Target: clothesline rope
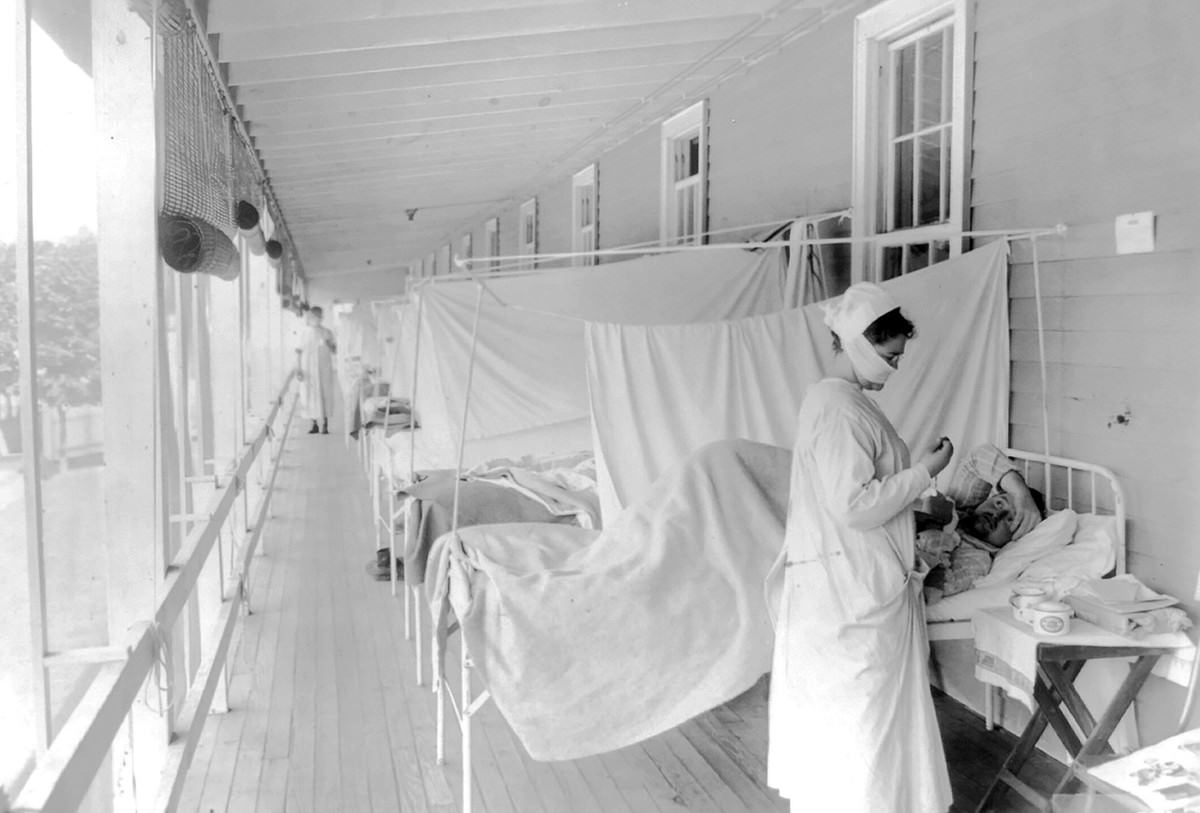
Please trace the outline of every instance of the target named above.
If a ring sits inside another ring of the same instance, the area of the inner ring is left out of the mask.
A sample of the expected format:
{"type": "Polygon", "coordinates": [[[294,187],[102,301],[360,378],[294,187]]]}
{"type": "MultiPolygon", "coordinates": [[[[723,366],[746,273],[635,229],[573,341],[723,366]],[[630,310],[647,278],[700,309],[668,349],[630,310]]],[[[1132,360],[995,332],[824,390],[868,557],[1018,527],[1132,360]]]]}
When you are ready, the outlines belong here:
{"type": "MultiPolygon", "coordinates": [[[[453,260],[455,266],[465,271],[468,267],[491,262],[569,259],[585,257],[604,257],[637,256],[667,253],[713,251],[736,249],[748,250],[781,247],[780,241],[753,241],[747,242],[676,246],[661,246],[638,249],[604,249],[582,252],[569,252],[472,258],[462,258],[456,255],[453,260]]],[[[1064,223],[1050,228],[964,231],[949,235],[941,235],[936,239],[954,239],[974,237],[1001,237],[1009,240],[1030,239],[1039,236],[1066,234],[1067,227],[1064,223]]],[[[838,245],[871,244],[896,240],[895,232],[857,237],[842,237],[809,239],[804,242],[809,245],[838,245]]],[[[437,284],[464,279],[463,273],[452,274],[418,280],[415,285],[437,284]]],[[[541,273],[543,269],[529,269],[524,273],[541,273]]],[[[544,269],[548,271],[561,269],[544,269]]]]}
{"type": "MultiPolygon", "coordinates": [[[[777,230],[765,239],[773,244],[784,227],[796,224],[808,224],[815,225],[832,220],[843,220],[851,215],[850,208],[836,211],[812,215],[799,216],[786,219],[743,225],[708,231],[692,236],[695,239],[773,227],[777,230]]],[[[503,262],[498,259],[482,257],[476,259],[481,263],[486,261],[489,267],[489,275],[511,271],[530,271],[527,260],[503,262]]],[[[631,250],[649,248],[681,249],[694,244],[688,243],[674,243],[664,246],[659,239],[615,246],[611,250],[631,250]]],[[[723,243],[718,245],[727,247],[742,245],[738,243],[723,243]]]]}

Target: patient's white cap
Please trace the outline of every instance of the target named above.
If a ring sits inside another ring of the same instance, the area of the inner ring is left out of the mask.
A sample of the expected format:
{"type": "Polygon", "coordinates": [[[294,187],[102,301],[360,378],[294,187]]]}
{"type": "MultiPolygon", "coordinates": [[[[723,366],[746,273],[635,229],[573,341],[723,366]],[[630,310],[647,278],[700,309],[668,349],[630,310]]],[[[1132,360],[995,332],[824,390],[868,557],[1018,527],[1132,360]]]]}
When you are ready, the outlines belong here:
{"type": "Polygon", "coordinates": [[[853,285],[840,297],[829,304],[823,306],[825,324],[841,338],[847,340],[854,336],[862,334],[871,323],[888,312],[897,309],[899,305],[890,294],[877,284],[868,282],[861,282],[853,285]]]}

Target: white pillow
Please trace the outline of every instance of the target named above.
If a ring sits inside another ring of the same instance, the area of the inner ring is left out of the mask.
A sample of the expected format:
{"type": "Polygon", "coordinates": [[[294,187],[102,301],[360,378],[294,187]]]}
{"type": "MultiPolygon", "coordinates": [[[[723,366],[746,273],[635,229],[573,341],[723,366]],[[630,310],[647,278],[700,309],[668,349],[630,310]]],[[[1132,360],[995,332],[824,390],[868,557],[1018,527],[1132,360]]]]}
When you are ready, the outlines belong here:
{"type": "Polygon", "coordinates": [[[1106,575],[1115,565],[1118,540],[1116,516],[1085,513],[1078,516],[1078,524],[1072,542],[1064,548],[1051,552],[1029,565],[1022,574],[1022,578],[1047,579],[1064,576],[1076,576],[1082,578],[1096,578],[1106,575]]]}
{"type": "Polygon", "coordinates": [[[995,557],[990,572],[975,582],[975,587],[986,587],[1014,580],[1021,576],[1032,563],[1052,552],[1067,546],[1071,541],[1078,523],[1078,516],[1072,509],[1065,509],[1049,516],[1022,538],[1005,546],[995,557]]]}

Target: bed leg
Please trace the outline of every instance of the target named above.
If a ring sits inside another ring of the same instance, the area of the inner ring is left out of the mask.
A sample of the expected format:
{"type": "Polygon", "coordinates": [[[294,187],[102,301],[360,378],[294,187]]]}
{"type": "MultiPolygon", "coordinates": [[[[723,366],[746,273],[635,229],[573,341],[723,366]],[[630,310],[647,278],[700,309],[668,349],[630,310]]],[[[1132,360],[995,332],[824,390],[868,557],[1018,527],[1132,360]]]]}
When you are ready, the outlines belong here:
{"type": "Polygon", "coordinates": [[[417,588],[412,589],[412,600],[414,616],[416,661],[417,685],[424,686],[424,641],[422,631],[422,611],[417,588]]]}
{"type": "MultiPolygon", "coordinates": [[[[386,523],[386,537],[388,544],[391,587],[391,594],[393,598],[397,595],[396,541],[395,522],[395,490],[389,475],[386,479],[388,494],[388,507],[386,523]]],[[[407,604],[406,606],[406,619],[407,617],[407,604]]],[[[407,635],[407,622],[406,624],[406,637],[407,635]]]]}
{"type": "Polygon", "coordinates": [[[989,684],[985,684],[984,714],[985,718],[985,730],[990,731],[994,730],[995,726],[995,697],[996,687],[989,684]]]}
{"type": "Polygon", "coordinates": [[[441,765],[445,764],[445,707],[446,701],[444,696],[445,688],[444,676],[434,674],[435,684],[434,688],[436,705],[436,764],[441,765]]]}
{"type": "Polygon", "coordinates": [[[462,748],[462,780],[463,798],[462,813],[471,813],[473,800],[472,785],[472,714],[470,710],[473,702],[470,684],[470,660],[466,650],[466,644],[465,639],[460,641],[462,662],[461,671],[461,681],[462,685],[460,699],[461,712],[462,748]]]}

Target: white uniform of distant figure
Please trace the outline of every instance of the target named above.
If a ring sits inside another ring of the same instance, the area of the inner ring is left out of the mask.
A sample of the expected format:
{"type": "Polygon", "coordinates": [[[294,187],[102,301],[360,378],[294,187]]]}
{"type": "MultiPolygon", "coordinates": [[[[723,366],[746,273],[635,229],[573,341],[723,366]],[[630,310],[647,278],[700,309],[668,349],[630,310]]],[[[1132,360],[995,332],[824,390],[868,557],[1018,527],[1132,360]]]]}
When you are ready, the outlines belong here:
{"type": "Polygon", "coordinates": [[[898,307],[881,287],[860,282],[827,310],[826,322],[842,342],[831,376],[810,387],[799,411],[782,564],[783,580],[770,691],[768,783],[791,801],[791,811],[836,811],[840,813],[943,813],[951,804],[951,789],[929,685],[922,590],[924,574],[915,554],[915,527],[911,504],[949,461],[952,446],[945,438],[911,466],[908,448],[865,389],[880,389],[902,354],[912,324],[880,320],[898,307]],[[891,330],[880,340],[880,324],[891,330]]]}
{"type": "Polygon", "coordinates": [[[336,388],[333,357],[338,350],[333,332],[321,324],[323,314],[320,308],[314,307],[305,314],[307,327],[303,333],[299,363],[302,376],[305,415],[316,424],[320,423],[326,430],[328,420],[332,414],[336,388]]]}

